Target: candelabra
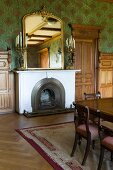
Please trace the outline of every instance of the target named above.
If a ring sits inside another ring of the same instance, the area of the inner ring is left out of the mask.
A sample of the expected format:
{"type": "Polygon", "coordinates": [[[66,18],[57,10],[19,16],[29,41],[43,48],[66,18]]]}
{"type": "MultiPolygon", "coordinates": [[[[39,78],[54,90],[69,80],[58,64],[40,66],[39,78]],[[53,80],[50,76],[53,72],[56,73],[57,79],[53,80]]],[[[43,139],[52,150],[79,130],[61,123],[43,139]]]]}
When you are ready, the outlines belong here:
{"type": "Polygon", "coordinates": [[[27,59],[26,60],[27,53],[27,49],[25,48],[16,48],[16,52],[17,51],[19,55],[18,60],[19,64],[19,68],[20,70],[24,70],[28,67],[26,67],[27,63],[26,65],[27,59]]]}
{"type": "Polygon", "coordinates": [[[68,56],[68,65],[71,66],[73,65],[74,58],[75,44],[75,40],[71,35],[70,37],[66,39],[66,47],[67,51],[66,49],[68,56]]]}

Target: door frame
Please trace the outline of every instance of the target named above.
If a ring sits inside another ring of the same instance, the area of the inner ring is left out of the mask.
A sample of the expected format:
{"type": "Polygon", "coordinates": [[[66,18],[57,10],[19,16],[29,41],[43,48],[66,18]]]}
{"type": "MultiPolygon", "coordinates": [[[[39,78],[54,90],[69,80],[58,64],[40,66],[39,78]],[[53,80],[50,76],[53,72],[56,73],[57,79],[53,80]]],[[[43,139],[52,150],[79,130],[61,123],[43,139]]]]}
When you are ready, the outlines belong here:
{"type": "MultiPolygon", "coordinates": [[[[99,39],[101,31],[103,28],[99,26],[92,26],[84,25],[76,24],[72,24],[68,26],[72,27],[71,28],[72,36],[73,36],[75,40],[75,45],[76,43],[76,41],[79,40],[84,41],[89,40],[93,40],[94,42],[94,56],[95,62],[94,60],[95,65],[94,74],[94,81],[95,79],[94,86],[94,92],[97,92],[99,87],[98,79],[99,77],[98,72],[99,74],[98,70],[99,66],[99,54],[100,56],[99,47],[99,39]]],[[[76,61],[76,49],[75,47],[74,58],[75,63],[76,61]]]]}

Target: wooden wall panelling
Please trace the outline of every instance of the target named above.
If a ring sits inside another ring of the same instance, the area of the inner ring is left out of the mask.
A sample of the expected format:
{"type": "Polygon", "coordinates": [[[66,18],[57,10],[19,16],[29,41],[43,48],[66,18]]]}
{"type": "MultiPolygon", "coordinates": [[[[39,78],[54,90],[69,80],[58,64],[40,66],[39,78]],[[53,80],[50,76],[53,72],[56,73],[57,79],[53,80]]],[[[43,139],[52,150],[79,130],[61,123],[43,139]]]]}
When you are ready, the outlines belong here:
{"type": "Polygon", "coordinates": [[[99,67],[99,91],[100,91],[103,98],[106,97],[113,97],[113,54],[101,53],[99,58],[100,62],[99,67]]]}
{"type": "Polygon", "coordinates": [[[10,72],[9,69],[10,64],[9,62],[10,52],[8,51],[4,51],[6,52],[0,52],[0,114],[2,113],[6,113],[13,112],[14,110],[14,76],[13,72],[10,72]]]}

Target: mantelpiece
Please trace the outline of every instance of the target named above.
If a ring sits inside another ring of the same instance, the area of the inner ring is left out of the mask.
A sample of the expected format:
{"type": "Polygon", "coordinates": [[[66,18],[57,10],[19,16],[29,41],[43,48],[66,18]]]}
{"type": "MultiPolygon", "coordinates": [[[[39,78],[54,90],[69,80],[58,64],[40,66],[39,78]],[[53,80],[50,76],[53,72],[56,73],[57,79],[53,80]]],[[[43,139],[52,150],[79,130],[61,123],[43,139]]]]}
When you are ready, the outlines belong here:
{"type": "Polygon", "coordinates": [[[36,84],[37,83],[41,80],[47,78],[47,79],[52,78],[56,79],[59,81],[60,81],[64,88],[65,92],[65,108],[69,108],[72,107],[72,103],[75,99],[75,74],[81,70],[36,70],[30,71],[30,70],[28,71],[15,71],[16,83],[16,110],[19,114],[23,114],[25,109],[28,112],[32,112],[31,99],[31,94],[33,89],[36,84]]]}

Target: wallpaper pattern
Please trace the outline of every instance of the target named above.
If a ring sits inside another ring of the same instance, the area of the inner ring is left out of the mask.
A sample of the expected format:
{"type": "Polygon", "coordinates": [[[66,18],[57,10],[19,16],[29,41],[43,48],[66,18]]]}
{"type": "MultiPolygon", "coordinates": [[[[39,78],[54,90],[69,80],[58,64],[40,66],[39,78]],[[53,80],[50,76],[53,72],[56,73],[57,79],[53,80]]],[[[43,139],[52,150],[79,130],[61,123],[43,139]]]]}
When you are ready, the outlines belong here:
{"type": "Polygon", "coordinates": [[[15,38],[17,35],[21,30],[21,21],[23,16],[28,13],[33,12],[40,10],[43,5],[45,5],[47,10],[60,18],[64,21],[64,38],[66,38],[70,35],[71,31],[68,25],[70,23],[72,23],[90,25],[102,26],[103,28],[100,35],[99,50],[102,52],[106,52],[113,53],[113,3],[105,2],[100,2],[96,0],[59,0],[61,1],[55,0],[4,0],[0,0],[0,50],[7,50],[7,48],[11,48],[12,54],[12,69],[17,67],[18,63],[18,54],[15,50],[15,38]]]}

